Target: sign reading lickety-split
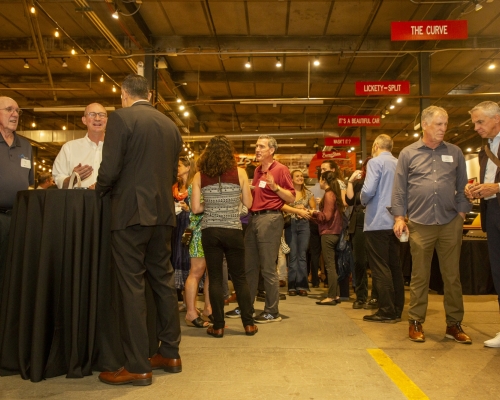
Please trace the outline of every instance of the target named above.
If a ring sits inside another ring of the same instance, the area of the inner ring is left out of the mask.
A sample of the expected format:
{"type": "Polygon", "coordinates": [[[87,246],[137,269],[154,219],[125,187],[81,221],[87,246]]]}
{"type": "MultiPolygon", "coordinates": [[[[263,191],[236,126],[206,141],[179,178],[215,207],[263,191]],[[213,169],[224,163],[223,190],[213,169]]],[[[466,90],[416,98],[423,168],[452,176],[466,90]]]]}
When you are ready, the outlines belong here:
{"type": "Polygon", "coordinates": [[[355,95],[359,96],[372,95],[401,95],[410,94],[410,81],[360,81],[355,83],[355,95]]]}
{"type": "Polygon", "coordinates": [[[380,116],[370,116],[348,115],[338,115],[338,127],[359,126],[380,126],[381,122],[380,121],[380,116]]]}
{"type": "Polygon", "coordinates": [[[329,137],[324,139],[325,141],[325,146],[340,147],[360,146],[360,138],[358,137],[329,137]]]}
{"type": "Polygon", "coordinates": [[[415,21],[393,22],[391,24],[391,41],[397,41],[431,40],[448,40],[467,39],[468,35],[467,20],[440,20],[438,21],[415,21]]]}

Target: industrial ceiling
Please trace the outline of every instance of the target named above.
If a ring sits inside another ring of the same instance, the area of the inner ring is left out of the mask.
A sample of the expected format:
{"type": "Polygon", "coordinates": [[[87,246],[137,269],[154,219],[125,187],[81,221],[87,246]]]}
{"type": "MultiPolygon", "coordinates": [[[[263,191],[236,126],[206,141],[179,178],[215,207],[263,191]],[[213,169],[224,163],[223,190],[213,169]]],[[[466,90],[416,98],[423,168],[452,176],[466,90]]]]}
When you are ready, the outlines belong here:
{"type": "MultiPolygon", "coordinates": [[[[386,0],[287,1],[281,0],[115,0],[1,0],[0,11],[0,95],[13,97],[24,111],[18,130],[24,132],[41,130],[59,138],[64,125],[68,132],[83,130],[81,107],[96,101],[107,107],[121,107],[119,85],[129,73],[136,72],[139,61],[153,66],[157,87],[155,95],[158,109],[171,117],[179,127],[186,141],[193,141],[194,149],[201,148],[212,134],[225,134],[231,137],[239,152],[251,152],[256,135],[266,133],[276,135],[279,143],[304,147],[285,147],[281,152],[312,153],[324,145],[323,138],[330,136],[360,136],[360,127],[338,127],[338,115],[383,115],[380,126],[367,128],[367,146],[382,132],[394,137],[396,153],[414,141],[421,101],[445,107],[450,117],[446,140],[473,151],[482,143],[470,123],[468,110],[483,100],[500,101],[500,0],[448,1],[386,0]],[[467,20],[468,38],[460,40],[423,41],[391,41],[391,21],[467,20]],[[410,92],[397,104],[395,96],[355,96],[355,82],[380,81],[410,81],[410,92]],[[419,60],[422,54],[430,55],[429,92],[422,96],[419,60]]],[[[47,143],[38,152],[49,157],[57,152],[59,141],[47,143]]]]}

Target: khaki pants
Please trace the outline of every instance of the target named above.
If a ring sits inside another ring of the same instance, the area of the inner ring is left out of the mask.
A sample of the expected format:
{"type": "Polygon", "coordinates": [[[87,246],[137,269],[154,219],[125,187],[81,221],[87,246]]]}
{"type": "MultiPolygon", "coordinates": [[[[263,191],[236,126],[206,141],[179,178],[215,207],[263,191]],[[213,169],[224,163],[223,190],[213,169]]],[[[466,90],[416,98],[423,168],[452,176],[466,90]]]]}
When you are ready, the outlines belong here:
{"type": "Polygon", "coordinates": [[[462,240],[463,220],[459,214],[451,221],[445,225],[423,225],[410,221],[408,225],[410,233],[410,243],[412,258],[412,275],[410,287],[409,319],[423,323],[425,320],[428,302],[428,294],[431,264],[434,249],[436,249],[439,261],[440,269],[444,285],[444,304],[447,325],[462,321],[464,312],[459,269],[460,253],[462,240]]]}

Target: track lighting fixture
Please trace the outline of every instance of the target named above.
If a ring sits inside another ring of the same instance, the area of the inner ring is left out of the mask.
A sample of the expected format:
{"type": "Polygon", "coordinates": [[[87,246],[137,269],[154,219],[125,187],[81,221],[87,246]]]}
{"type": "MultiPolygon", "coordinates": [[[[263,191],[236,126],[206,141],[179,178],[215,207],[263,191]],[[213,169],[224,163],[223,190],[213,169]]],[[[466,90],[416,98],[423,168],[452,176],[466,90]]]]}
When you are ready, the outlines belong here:
{"type": "Polygon", "coordinates": [[[316,55],[313,63],[314,66],[319,66],[320,64],[320,63],[319,59],[316,55]]]}
{"type": "Polygon", "coordinates": [[[115,92],[116,92],[116,88],[114,84],[112,87],[112,91],[115,92]]]}
{"type": "Polygon", "coordinates": [[[28,62],[27,59],[24,59],[25,65],[24,63],[24,68],[29,69],[30,67],[28,62]]]}
{"type": "Polygon", "coordinates": [[[251,66],[250,57],[248,57],[246,64],[245,62],[245,67],[247,68],[251,68],[251,66]]]}
{"type": "Polygon", "coordinates": [[[91,67],[91,62],[89,57],[88,62],[86,66],[87,69],[90,69],[91,67]]]}
{"type": "Polygon", "coordinates": [[[57,39],[60,35],[60,34],[58,29],[57,27],[54,33],[54,35],[57,39]]]}
{"type": "Polygon", "coordinates": [[[30,12],[33,14],[35,14],[36,10],[33,4],[30,9],[30,12]]]}
{"type": "Polygon", "coordinates": [[[281,61],[280,63],[280,59],[281,58],[277,57],[276,67],[278,67],[278,68],[282,66],[281,61]]]}
{"type": "Polygon", "coordinates": [[[62,60],[62,66],[63,68],[67,68],[68,66],[64,58],[62,60]]]}
{"type": "Polygon", "coordinates": [[[73,55],[76,55],[77,54],[74,48],[74,46],[71,51],[72,56],[73,55]]]}
{"type": "Polygon", "coordinates": [[[118,10],[114,10],[116,11],[112,14],[112,18],[116,19],[120,19],[119,18],[118,10]]]}
{"type": "Polygon", "coordinates": [[[104,82],[104,77],[105,76],[101,75],[100,79],[99,79],[101,83],[104,82]]]}

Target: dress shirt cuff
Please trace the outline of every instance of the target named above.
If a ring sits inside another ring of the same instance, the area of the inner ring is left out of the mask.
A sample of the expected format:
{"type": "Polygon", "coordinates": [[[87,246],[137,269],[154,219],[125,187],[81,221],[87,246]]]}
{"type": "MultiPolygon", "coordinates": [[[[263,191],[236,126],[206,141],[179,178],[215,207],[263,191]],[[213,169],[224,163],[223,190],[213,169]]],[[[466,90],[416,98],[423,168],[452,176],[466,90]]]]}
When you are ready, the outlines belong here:
{"type": "Polygon", "coordinates": [[[460,212],[466,213],[470,212],[472,208],[472,204],[468,202],[460,202],[462,203],[458,203],[457,207],[457,211],[460,212]]]}

